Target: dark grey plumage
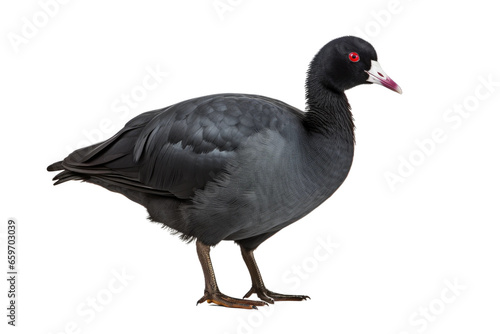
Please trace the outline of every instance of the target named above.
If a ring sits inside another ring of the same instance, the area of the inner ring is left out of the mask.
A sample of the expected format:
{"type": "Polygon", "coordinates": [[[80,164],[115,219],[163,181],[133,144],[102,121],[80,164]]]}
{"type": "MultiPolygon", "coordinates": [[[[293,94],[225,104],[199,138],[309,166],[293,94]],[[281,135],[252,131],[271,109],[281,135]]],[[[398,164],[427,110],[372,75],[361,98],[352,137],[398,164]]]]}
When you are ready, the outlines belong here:
{"type": "Polygon", "coordinates": [[[310,64],[306,86],[308,111],[304,112],[280,101],[262,96],[242,94],[219,94],[195,98],[161,109],[141,114],[130,121],[115,136],[101,143],[77,150],[63,160],[48,167],[48,171],[63,170],[55,178],[57,184],[71,180],[81,180],[99,185],[111,191],[117,192],[146,207],[152,220],[161,223],[179,233],[186,240],[197,239],[197,247],[206,281],[205,295],[199,302],[207,301],[231,307],[254,307],[261,302],[237,300],[219,293],[209,258],[209,247],[223,240],[233,240],[242,247],[242,253],[251,275],[253,284],[247,296],[254,292],[267,302],[275,300],[303,300],[306,296],[290,296],[273,293],[264,287],[252,251],[276,232],[306,215],[333,194],[346,178],[352,162],[354,146],[354,126],[351,111],[344,91],[362,83],[378,83],[401,93],[401,89],[378,67],[376,52],[370,44],[356,37],[344,37],[332,41],[323,47],[310,64]]]}
{"type": "Polygon", "coordinates": [[[48,170],[66,169],[56,176],[57,183],[78,179],[97,184],[123,195],[147,207],[152,220],[160,222],[181,233],[184,238],[197,238],[209,245],[214,245],[223,240],[234,240],[251,250],[280,229],[305,215],[327,198],[341,183],[347,174],[352,158],[352,142],[346,141],[333,152],[327,139],[322,147],[309,147],[311,133],[304,129],[305,113],[282,102],[261,96],[238,94],[219,94],[192,99],[158,110],[142,114],[128,122],[120,132],[105,142],[75,151],[63,161],[55,164],[48,170]],[[316,161],[323,161],[334,158],[338,166],[321,175],[324,166],[316,161]]]}

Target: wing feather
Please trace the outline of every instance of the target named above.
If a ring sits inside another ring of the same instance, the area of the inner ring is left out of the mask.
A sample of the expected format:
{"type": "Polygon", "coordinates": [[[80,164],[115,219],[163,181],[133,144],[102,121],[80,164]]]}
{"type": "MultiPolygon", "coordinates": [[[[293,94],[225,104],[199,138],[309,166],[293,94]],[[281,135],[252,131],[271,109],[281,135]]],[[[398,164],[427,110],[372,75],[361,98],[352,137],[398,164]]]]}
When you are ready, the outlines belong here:
{"type": "Polygon", "coordinates": [[[110,182],[152,193],[187,198],[192,197],[197,189],[201,189],[220,172],[224,170],[230,160],[235,158],[237,152],[251,136],[265,129],[282,131],[292,117],[303,116],[300,111],[282,102],[255,95],[231,94],[218,94],[189,100],[158,110],[142,114],[133,119],[119,132],[107,141],[73,152],[63,162],[63,166],[68,170],[86,175],[97,176],[110,182]]]}

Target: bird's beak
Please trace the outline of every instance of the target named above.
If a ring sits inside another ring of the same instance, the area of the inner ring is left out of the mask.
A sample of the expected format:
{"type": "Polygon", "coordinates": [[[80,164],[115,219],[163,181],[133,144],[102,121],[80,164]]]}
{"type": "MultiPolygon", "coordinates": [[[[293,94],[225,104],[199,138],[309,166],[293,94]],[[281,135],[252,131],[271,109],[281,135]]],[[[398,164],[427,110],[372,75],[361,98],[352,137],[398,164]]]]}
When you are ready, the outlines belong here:
{"type": "Polygon", "coordinates": [[[369,71],[365,71],[369,76],[366,82],[370,82],[382,85],[383,86],[401,94],[402,94],[402,90],[400,86],[393,81],[382,69],[380,65],[377,61],[371,60],[371,67],[369,71]]]}

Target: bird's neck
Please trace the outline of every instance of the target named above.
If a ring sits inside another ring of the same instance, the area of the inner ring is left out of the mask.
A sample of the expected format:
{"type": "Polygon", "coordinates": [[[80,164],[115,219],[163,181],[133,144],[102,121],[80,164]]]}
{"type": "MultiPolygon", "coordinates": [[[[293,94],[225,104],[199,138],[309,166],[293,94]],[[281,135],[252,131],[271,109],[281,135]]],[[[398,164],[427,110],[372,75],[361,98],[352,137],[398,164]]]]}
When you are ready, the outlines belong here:
{"type": "MultiPolygon", "coordinates": [[[[319,66],[310,66],[306,88],[307,110],[303,119],[306,138],[304,144],[305,149],[303,153],[305,163],[302,171],[301,186],[306,185],[307,201],[310,205],[311,210],[332,195],[347,177],[353,160],[354,146],[354,126],[349,104],[343,91],[336,92],[323,86],[313,71],[319,66]]],[[[304,192],[302,188],[299,192],[304,192]]]]}
{"type": "Polygon", "coordinates": [[[346,95],[343,91],[336,91],[328,89],[316,79],[313,73],[309,73],[306,85],[307,113],[304,120],[304,124],[308,132],[312,134],[325,136],[329,138],[334,137],[340,140],[346,141],[350,143],[354,143],[354,124],[352,115],[346,95]]]}

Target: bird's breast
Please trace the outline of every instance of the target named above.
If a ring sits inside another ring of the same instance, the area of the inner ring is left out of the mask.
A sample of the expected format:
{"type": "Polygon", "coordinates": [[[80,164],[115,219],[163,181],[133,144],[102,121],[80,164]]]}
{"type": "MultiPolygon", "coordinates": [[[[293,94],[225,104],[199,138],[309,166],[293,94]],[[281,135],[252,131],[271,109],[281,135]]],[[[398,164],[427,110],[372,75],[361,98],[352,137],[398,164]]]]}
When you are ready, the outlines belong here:
{"type": "Polygon", "coordinates": [[[206,229],[214,231],[224,239],[229,238],[235,240],[251,237],[281,228],[305,216],[333,194],[346,178],[352,162],[352,150],[349,145],[325,143],[319,146],[311,146],[303,141],[308,139],[300,134],[291,139],[272,131],[265,131],[255,136],[242,148],[228,165],[226,171],[217,177],[213,182],[209,182],[203,191],[197,192],[189,215],[196,226],[202,224],[206,229]]]}

